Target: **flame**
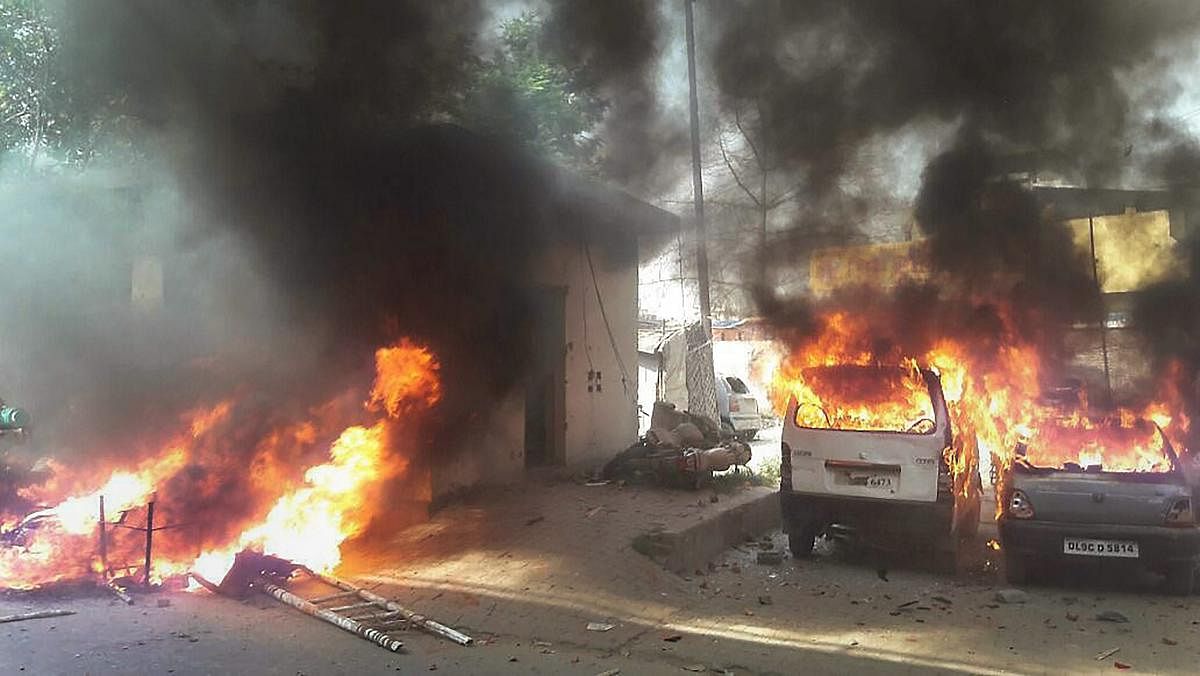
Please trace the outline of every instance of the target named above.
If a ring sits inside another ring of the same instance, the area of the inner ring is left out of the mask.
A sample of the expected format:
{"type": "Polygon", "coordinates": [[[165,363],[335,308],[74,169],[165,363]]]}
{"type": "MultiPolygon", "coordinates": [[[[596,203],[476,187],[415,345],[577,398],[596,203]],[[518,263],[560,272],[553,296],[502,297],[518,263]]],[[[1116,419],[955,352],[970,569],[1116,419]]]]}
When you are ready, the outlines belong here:
{"type": "Polygon", "coordinates": [[[391,418],[396,418],[414,405],[435,406],[441,398],[440,382],[437,377],[438,365],[432,353],[404,338],[397,345],[378,349],[375,354],[377,377],[371,391],[367,407],[377,410],[381,406],[391,418]]]}
{"type": "Polygon", "coordinates": [[[279,498],[262,523],[243,532],[231,546],[201,554],[190,568],[207,579],[219,581],[232,564],[236,554],[247,548],[278,556],[323,572],[332,571],[340,561],[340,544],[359,533],[366,527],[372,490],[383,479],[393,477],[405,470],[406,462],[387,462],[385,445],[386,423],[382,421],[370,428],[352,427],[345,430],[330,450],[330,462],[309,468],[305,474],[305,486],[279,498]]]}
{"type": "Polygon", "coordinates": [[[412,417],[432,408],[442,399],[438,360],[431,350],[405,339],[375,352],[376,375],[364,408],[373,421],[338,425],[336,420],[354,417],[334,402],[314,410],[312,419],[288,422],[260,431],[256,440],[235,417],[239,404],[232,399],[192,411],[181,420],[180,432],[132,466],[107,470],[102,481],[87,481],[96,473],[56,463],[55,478],[26,496],[53,506],[38,513],[36,530],[8,546],[0,543],[0,587],[27,588],[102,570],[97,556],[99,498],[103,495],[110,535],[109,563],[133,558],[141,544],[139,533],[132,541],[110,525],[122,521],[144,526],[144,504],[155,499],[160,514],[180,521],[196,516],[197,522],[155,538],[154,578],[193,570],[217,582],[224,576],[237,552],[248,548],[283,557],[317,570],[332,571],[341,561],[341,544],[363,532],[372,519],[388,481],[402,475],[409,464],[403,448],[412,417]],[[296,466],[322,438],[334,438],[323,461],[296,466]],[[249,491],[250,495],[226,495],[230,485],[249,491]],[[224,504],[232,499],[249,505],[240,511],[224,504]],[[238,455],[245,447],[254,449],[247,460],[238,455]],[[393,421],[404,416],[404,426],[393,421]]]}
{"type": "MultiPolygon", "coordinates": [[[[1117,472],[1160,472],[1172,469],[1165,442],[1180,450],[1189,425],[1178,390],[1167,385],[1181,380],[1169,373],[1154,402],[1139,410],[1118,409],[1098,418],[1089,416],[1086,392],[1080,391],[1073,401],[1046,401],[1042,395],[1042,364],[1037,346],[1013,339],[986,349],[954,336],[939,337],[930,348],[917,354],[904,354],[881,338],[867,316],[836,309],[819,318],[820,330],[795,346],[776,372],[771,386],[771,400],[778,413],[785,414],[789,400],[797,401],[796,423],[803,426],[861,430],[924,431],[915,423],[934,416],[920,368],[938,374],[950,417],[954,441],[942,454],[953,479],[956,499],[971,500],[979,493],[972,478],[985,460],[996,468],[997,515],[1007,484],[1009,471],[1015,461],[1051,468],[1090,467],[1117,472]]],[[[1008,326],[1003,334],[1016,335],[1008,326]]]]}

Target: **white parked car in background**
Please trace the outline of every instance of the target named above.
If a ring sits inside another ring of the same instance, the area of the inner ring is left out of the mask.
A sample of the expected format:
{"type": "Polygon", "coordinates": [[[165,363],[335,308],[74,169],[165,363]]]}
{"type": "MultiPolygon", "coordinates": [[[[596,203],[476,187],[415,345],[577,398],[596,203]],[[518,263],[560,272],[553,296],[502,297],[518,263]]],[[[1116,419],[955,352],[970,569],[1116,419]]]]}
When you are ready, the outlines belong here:
{"type": "Polygon", "coordinates": [[[735,376],[716,374],[716,393],[721,425],[726,431],[730,431],[739,438],[747,441],[753,439],[765,425],[760,410],[758,401],[743,381],[735,376]]]}

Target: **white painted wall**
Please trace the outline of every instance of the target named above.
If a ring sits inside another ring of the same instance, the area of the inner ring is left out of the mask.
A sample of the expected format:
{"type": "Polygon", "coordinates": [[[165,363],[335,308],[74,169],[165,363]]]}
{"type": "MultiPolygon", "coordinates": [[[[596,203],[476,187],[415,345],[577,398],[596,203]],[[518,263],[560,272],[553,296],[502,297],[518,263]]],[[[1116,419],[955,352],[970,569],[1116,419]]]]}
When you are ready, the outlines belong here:
{"type": "MultiPolygon", "coordinates": [[[[585,251],[581,244],[565,243],[549,248],[538,263],[533,284],[565,287],[565,434],[566,466],[576,468],[590,468],[603,463],[637,439],[637,415],[638,365],[636,345],[637,269],[636,248],[614,257],[599,245],[590,249],[596,283],[606,311],[601,311],[585,251]],[[601,389],[588,392],[588,370],[600,371],[601,389]],[[622,363],[628,380],[622,383],[622,363]],[[614,339],[609,339],[605,316],[614,339]]],[[[524,475],[524,384],[496,402],[489,416],[473,424],[460,448],[435,461],[430,477],[432,500],[475,486],[514,483],[524,475]]]]}
{"type": "Polygon", "coordinates": [[[601,246],[591,247],[591,258],[595,273],[595,286],[583,245],[567,243],[550,249],[538,271],[538,283],[567,287],[565,313],[567,349],[565,359],[566,464],[575,468],[603,463],[637,439],[637,361],[636,338],[637,294],[637,262],[636,249],[613,256],[601,246]],[[588,374],[590,370],[600,372],[601,389],[589,391],[588,374]],[[604,306],[602,314],[596,291],[597,286],[604,306]]]}

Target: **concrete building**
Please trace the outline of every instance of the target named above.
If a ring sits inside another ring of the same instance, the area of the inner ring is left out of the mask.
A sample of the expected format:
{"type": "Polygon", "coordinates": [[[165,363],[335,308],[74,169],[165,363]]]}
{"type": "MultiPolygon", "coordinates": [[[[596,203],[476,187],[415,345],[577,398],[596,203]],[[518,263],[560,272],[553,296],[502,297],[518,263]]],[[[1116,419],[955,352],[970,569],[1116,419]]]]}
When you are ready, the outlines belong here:
{"type": "MultiPolygon", "coordinates": [[[[604,462],[638,438],[638,352],[637,348],[638,272],[641,252],[655,249],[679,230],[679,217],[632,197],[556,167],[542,165],[535,168],[545,181],[541,204],[529,205],[530,218],[543,219],[549,234],[530,268],[528,286],[536,311],[532,364],[524,383],[497,400],[491,411],[470,426],[461,448],[429,466],[428,499],[435,503],[475,486],[516,482],[530,469],[542,467],[591,468],[604,462]]],[[[529,158],[514,158],[513,171],[530,172],[529,158]]]]}

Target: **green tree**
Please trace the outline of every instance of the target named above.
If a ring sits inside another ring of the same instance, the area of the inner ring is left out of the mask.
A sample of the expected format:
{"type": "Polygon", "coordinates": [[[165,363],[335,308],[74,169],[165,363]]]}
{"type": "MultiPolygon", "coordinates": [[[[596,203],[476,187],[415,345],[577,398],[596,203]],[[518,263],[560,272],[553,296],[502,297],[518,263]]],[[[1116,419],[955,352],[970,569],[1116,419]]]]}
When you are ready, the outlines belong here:
{"type": "Polygon", "coordinates": [[[547,157],[586,173],[597,173],[602,143],[595,133],[608,107],[607,102],[585,84],[581,75],[558,62],[544,46],[544,19],[535,12],[526,12],[501,24],[499,45],[491,57],[479,60],[470,88],[465,94],[461,119],[466,125],[481,131],[512,139],[547,157]]]}
{"type": "Polygon", "coordinates": [[[116,161],[136,161],[141,155],[137,120],[121,112],[117,95],[85,96],[71,87],[71,79],[64,70],[57,12],[65,7],[42,0],[0,0],[0,160],[7,168],[27,171],[85,167],[102,151],[116,161]]]}
{"type": "Polygon", "coordinates": [[[57,37],[37,0],[1,0],[0,5],[0,152],[16,152],[24,156],[32,166],[46,146],[58,144],[63,132],[64,122],[62,109],[65,97],[56,68],[57,37]]]}

